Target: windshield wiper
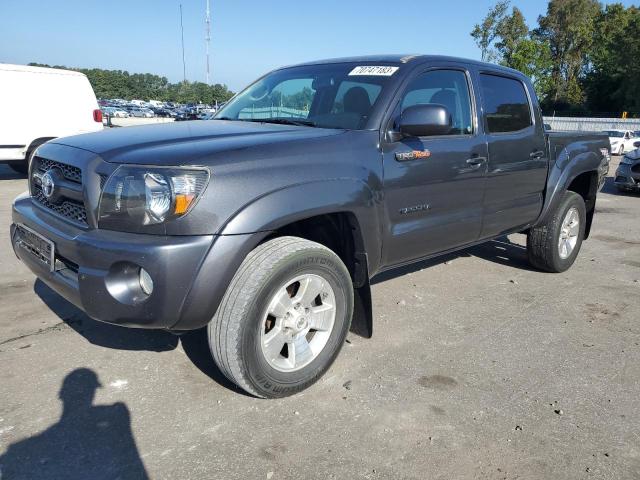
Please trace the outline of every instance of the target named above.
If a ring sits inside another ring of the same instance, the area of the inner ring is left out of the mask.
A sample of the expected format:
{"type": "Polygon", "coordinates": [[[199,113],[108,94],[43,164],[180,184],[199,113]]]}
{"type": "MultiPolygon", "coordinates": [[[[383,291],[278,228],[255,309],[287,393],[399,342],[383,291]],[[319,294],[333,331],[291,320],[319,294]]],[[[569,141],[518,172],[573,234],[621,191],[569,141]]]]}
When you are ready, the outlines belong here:
{"type": "Polygon", "coordinates": [[[279,117],[275,118],[253,119],[246,119],[253,122],[254,122],[281,124],[286,124],[290,125],[303,126],[316,127],[315,122],[309,120],[279,117]]]}

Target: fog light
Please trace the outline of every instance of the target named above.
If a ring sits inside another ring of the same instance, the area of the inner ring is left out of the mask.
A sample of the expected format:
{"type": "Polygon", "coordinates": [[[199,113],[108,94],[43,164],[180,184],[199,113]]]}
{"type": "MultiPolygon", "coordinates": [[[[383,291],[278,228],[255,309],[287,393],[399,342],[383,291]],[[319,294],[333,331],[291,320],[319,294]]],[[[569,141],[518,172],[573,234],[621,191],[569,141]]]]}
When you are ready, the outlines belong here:
{"type": "Polygon", "coordinates": [[[148,272],[144,269],[140,267],[139,276],[139,280],[140,286],[144,293],[151,296],[153,289],[153,281],[151,277],[148,272]]]}

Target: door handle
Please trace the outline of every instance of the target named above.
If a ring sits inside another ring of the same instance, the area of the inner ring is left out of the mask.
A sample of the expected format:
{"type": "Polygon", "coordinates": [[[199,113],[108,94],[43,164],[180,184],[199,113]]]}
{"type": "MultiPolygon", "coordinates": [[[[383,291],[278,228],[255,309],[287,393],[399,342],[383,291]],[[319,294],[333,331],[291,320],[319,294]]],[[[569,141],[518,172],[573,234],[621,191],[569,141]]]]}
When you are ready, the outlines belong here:
{"type": "Polygon", "coordinates": [[[538,159],[544,157],[545,153],[544,151],[540,150],[536,151],[534,151],[530,153],[530,158],[533,159],[538,159]]]}

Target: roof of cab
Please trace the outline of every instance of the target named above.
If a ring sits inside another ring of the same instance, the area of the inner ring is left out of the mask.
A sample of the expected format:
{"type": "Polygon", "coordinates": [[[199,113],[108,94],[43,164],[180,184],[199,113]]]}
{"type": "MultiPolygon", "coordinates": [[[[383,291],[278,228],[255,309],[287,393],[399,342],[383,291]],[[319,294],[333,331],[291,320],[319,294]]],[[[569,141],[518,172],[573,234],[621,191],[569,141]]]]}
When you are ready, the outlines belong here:
{"type": "Polygon", "coordinates": [[[425,63],[431,61],[437,61],[456,62],[476,65],[485,67],[495,71],[501,71],[523,75],[521,72],[510,68],[495,64],[469,59],[449,56],[416,54],[387,54],[385,55],[375,55],[335,58],[311,61],[289,66],[289,67],[300,66],[339,63],[375,63],[377,62],[387,64],[410,64],[425,63]]]}
{"type": "Polygon", "coordinates": [[[85,76],[85,74],[77,71],[53,68],[45,67],[41,67],[22,65],[0,63],[0,71],[13,71],[34,73],[49,74],[65,75],[80,76],[85,76]]]}

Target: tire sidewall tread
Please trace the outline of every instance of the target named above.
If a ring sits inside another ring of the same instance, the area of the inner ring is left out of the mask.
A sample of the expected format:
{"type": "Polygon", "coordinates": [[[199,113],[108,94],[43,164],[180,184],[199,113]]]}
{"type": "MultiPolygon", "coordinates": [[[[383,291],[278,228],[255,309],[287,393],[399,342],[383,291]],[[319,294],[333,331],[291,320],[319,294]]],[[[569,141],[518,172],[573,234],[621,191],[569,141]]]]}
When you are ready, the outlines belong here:
{"type": "Polygon", "coordinates": [[[575,192],[566,191],[552,215],[540,224],[530,229],[527,238],[527,252],[530,263],[535,267],[541,270],[554,273],[561,273],[571,267],[578,255],[584,238],[586,223],[586,208],[583,198],[575,192]],[[580,224],[577,242],[570,256],[565,259],[560,258],[558,247],[558,241],[562,224],[567,212],[571,207],[576,207],[578,211],[580,224]]]}
{"type": "Polygon", "coordinates": [[[279,237],[259,245],[247,256],[234,276],[214,317],[208,327],[208,339],[214,359],[225,376],[253,396],[274,398],[294,394],[313,384],[330,366],[338,355],[349,329],[353,308],[353,291],[349,272],[336,254],[321,244],[295,237],[279,237]],[[338,303],[338,296],[343,295],[344,306],[337,305],[336,320],[330,339],[319,356],[298,372],[282,375],[268,365],[257,345],[258,321],[270,293],[279,286],[279,281],[284,281],[296,273],[324,273],[323,278],[331,283],[338,303]],[[291,377],[291,381],[285,381],[287,376],[291,377]]]}

